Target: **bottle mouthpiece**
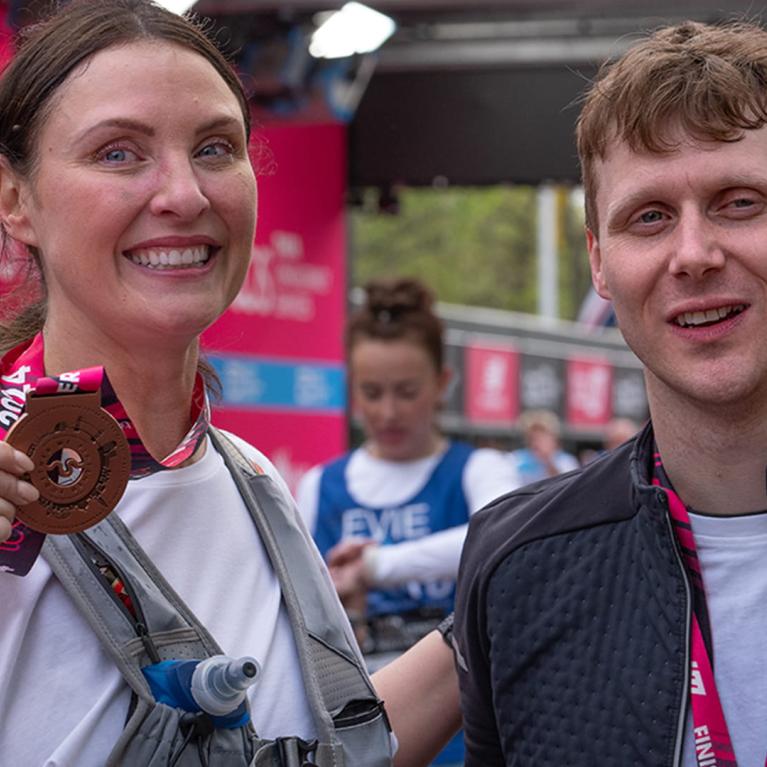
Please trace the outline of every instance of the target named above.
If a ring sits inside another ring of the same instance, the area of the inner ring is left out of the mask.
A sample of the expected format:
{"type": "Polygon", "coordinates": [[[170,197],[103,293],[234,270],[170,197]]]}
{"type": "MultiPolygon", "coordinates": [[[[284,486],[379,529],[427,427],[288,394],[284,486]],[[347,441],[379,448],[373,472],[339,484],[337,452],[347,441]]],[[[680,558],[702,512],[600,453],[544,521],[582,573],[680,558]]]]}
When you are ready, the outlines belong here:
{"type": "Polygon", "coordinates": [[[192,696],[203,711],[215,716],[223,716],[232,712],[244,701],[247,689],[256,682],[260,672],[260,667],[257,660],[247,656],[237,659],[219,655],[207,659],[199,663],[192,676],[191,685],[192,696]]]}

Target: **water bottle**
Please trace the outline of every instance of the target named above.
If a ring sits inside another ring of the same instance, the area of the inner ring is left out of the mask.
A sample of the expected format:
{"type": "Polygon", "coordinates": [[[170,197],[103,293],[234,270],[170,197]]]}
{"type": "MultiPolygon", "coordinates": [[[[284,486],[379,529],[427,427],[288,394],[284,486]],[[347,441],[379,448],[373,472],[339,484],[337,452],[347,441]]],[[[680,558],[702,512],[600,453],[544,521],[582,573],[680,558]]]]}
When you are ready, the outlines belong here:
{"type": "Polygon", "coordinates": [[[235,710],[244,702],[247,690],[256,680],[260,669],[257,661],[251,657],[233,659],[219,655],[207,659],[198,663],[191,677],[191,693],[201,710],[215,716],[224,716],[235,710]]]}
{"type": "Polygon", "coordinates": [[[245,700],[248,688],[256,682],[260,673],[260,666],[257,660],[248,656],[236,659],[221,654],[203,660],[168,660],[153,664],[142,669],[156,700],[161,703],[193,713],[203,712],[210,715],[215,727],[232,728],[242,726],[250,720],[245,700]]]}

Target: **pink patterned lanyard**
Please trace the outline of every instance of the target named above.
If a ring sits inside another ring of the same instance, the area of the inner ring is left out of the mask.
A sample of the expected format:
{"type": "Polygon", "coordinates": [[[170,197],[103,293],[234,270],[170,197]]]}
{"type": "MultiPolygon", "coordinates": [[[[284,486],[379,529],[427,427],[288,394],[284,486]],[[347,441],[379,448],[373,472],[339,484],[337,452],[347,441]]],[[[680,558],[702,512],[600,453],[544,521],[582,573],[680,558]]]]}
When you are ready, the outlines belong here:
{"type": "MultiPolygon", "coordinates": [[[[56,377],[46,377],[44,371],[44,350],[42,334],[38,334],[33,340],[12,350],[0,360],[0,440],[21,416],[28,392],[33,390],[40,394],[53,393],[101,391],[102,405],[119,423],[128,441],[131,451],[131,479],[137,479],[158,471],[178,466],[195,452],[205,435],[210,421],[209,405],[203,381],[198,373],[193,392],[190,415],[193,426],[175,450],[160,461],[153,458],[145,448],[129,416],[117,398],[103,368],[97,367],[66,373],[56,377]]],[[[0,545],[0,570],[24,576],[36,559],[45,536],[16,520],[10,539],[0,545]]]]}
{"type": "Polygon", "coordinates": [[[737,767],[734,751],[715,682],[710,656],[703,637],[699,616],[708,622],[705,592],[697,550],[687,508],[671,486],[663,468],[660,454],[656,451],[654,455],[654,476],[652,482],[666,492],[672,525],[683,556],[692,587],[694,608],[692,618],[691,645],[690,694],[692,707],[695,753],[697,767],[737,767]]]}

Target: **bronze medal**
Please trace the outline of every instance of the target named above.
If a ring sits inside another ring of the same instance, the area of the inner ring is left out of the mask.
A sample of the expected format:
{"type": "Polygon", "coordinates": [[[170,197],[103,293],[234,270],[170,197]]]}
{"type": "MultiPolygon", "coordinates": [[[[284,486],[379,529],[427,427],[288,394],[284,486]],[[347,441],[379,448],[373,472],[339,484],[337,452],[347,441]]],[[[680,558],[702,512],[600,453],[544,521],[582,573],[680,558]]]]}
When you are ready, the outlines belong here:
{"type": "Polygon", "coordinates": [[[17,518],[34,530],[48,534],[66,534],[79,532],[93,526],[109,514],[119,501],[127,485],[131,464],[130,447],[117,421],[100,406],[100,391],[74,394],[42,396],[28,395],[24,414],[7,433],[6,441],[29,456],[36,468],[23,477],[38,489],[40,496],[37,501],[18,507],[17,518]]]}

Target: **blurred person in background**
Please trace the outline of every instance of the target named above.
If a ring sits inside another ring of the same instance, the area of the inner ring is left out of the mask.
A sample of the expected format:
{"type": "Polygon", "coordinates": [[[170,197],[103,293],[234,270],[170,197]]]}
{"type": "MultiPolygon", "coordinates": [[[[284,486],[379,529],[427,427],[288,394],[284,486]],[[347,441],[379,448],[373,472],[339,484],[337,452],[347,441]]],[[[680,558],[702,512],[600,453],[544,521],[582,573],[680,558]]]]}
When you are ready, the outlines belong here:
{"type": "MultiPolygon", "coordinates": [[[[443,324],[433,311],[433,294],[424,284],[412,279],[372,282],[366,286],[366,303],[351,316],[346,335],[352,404],[364,428],[365,441],[358,449],[306,473],[297,491],[298,505],[320,549],[330,564],[331,574],[357,628],[363,649],[372,656],[403,651],[452,612],[456,574],[470,514],[520,484],[503,453],[448,439],[438,429],[437,416],[451,375],[443,360],[443,324]]],[[[462,748],[454,747],[439,757],[439,764],[462,762],[462,748]]]]}
{"type": "Polygon", "coordinates": [[[618,417],[610,420],[604,428],[604,434],[601,447],[590,447],[579,451],[578,456],[581,465],[584,466],[603,455],[608,451],[616,448],[633,437],[641,428],[639,424],[630,418],[622,417],[618,417]]]}
{"type": "Polygon", "coordinates": [[[629,418],[621,417],[611,419],[605,428],[604,449],[609,450],[615,449],[636,435],[640,428],[640,424],[629,418]]]}
{"type": "Polygon", "coordinates": [[[547,410],[533,410],[522,413],[520,421],[525,447],[511,451],[510,456],[522,484],[527,484],[576,469],[580,466],[578,459],[562,449],[560,441],[561,435],[561,424],[556,414],[547,410]]]}

